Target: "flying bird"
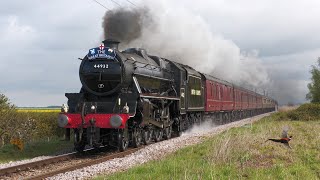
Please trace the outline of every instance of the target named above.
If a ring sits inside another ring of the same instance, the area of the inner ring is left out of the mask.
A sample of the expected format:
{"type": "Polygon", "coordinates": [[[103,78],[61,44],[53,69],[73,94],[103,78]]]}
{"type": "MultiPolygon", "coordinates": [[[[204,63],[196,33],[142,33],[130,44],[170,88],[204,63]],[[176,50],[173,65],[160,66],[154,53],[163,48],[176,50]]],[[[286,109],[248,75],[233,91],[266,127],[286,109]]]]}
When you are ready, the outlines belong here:
{"type": "Polygon", "coordinates": [[[292,148],[289,144],[289,142],[292,138],[292,136],[289,136],[288,138],[288,134],[289,128],[290,127],[287,126],[283,127],[283,129],[282,134],[280,139],[272,139],[272,138],[267,140],[267,141],[269,140],[275,142],[281,143],[288,147],[288,148],[292,148]]]}

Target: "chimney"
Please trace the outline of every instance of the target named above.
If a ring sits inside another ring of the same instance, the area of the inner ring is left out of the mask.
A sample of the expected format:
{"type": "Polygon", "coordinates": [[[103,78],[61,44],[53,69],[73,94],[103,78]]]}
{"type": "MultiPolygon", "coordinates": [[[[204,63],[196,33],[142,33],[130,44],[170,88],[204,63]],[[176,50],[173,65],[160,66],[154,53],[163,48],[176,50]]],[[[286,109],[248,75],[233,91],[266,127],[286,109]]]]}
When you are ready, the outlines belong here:
{"type": "Polygon", "coordinates": [[[108,47],[112,49],[118,49],[118,46],[120,42],[114,39],[107,39],[101,42],[104,43],[105,47],[108,47]]]}

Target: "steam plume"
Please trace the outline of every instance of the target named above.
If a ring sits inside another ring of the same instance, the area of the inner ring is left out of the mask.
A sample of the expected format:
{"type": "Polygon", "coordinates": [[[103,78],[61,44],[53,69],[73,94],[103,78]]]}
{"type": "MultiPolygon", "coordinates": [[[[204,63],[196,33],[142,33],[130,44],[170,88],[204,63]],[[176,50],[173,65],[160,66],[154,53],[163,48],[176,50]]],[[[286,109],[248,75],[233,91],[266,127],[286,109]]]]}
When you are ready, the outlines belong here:
{"type": "Polygon", "coordinates": [[[114,38],[121,41],[121,47],[125,48],[132,47],[141,47],[146,49],[148,53],[160,56],[194,67],[195,69],[204,73],[210,74],[235,83],[248,85],[252,87],[263,87],[269,83],[269,78],[266,70],[262,65],[257,52],[242,53],[237,45],[230,40],[225,39],[221,35],[213,33],[210,29],[208,23],[200,16],[188,10],[179,4],[175,4],[170,1],[151,1],[146,0],[143,8],[133,9],[117,9],[110,11],[105,14],[103,23],[105,38],[114,38]]]}

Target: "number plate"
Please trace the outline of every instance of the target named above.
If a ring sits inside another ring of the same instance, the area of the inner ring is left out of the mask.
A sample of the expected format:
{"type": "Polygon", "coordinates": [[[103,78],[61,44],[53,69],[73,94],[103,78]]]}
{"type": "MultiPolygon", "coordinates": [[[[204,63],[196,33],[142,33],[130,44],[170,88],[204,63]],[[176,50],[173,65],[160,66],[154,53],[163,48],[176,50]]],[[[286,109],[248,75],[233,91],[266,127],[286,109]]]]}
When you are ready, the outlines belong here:
{"type": "Polygon", "coordinates": [[[108,69],[108,67],[109,69],[108,64],[94,64],[93,67],[95,68],[108,69]]]}

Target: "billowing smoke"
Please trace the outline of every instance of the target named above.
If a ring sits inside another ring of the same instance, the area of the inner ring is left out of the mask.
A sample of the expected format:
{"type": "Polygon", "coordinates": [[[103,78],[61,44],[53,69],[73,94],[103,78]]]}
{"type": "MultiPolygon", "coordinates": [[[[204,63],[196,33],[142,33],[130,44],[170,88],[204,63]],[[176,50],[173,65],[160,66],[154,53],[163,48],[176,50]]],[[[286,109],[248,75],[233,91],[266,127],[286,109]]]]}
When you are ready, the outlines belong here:
{"type": "Polygon", "coordinates": [[[107,11],[103,19],[104,40],[105,39],[115,39],[119,41],[124,44],[127,44],[134,40],[138,39],[142,34],[143,27],[145,27],[145,24],[144,24],[147,20],[150,21],[148,24],[152,23],[151,22],[151,15],[149,13],[148,9],[144,8],[132,9],[128,9],[120,8],[122,9],[118,9],[107,11]]]}
{"type": "Polygon", "coordinates": [[[179,4],[175,4],[170,1],[156,1],[148,0],[144,2],[144,7],[135,9],[117,9],[107,12],[104,17],[103,25],[105,38],[114,38],[122,42],[120,47],[124,48],[133,47],[141,47],[147,50],[148,53],[156,55],[194,67],[198,71],[216,76],[222,79],[232,82],[252,87],[252,91],[257,87],[263,87],[270,81],[266,70],[262,65],[257,52],[241,52],[239,47],[233,42],[224,38],[219,34],[212,32],[207,22],[199,15],[185,8],[179,4]]]}

